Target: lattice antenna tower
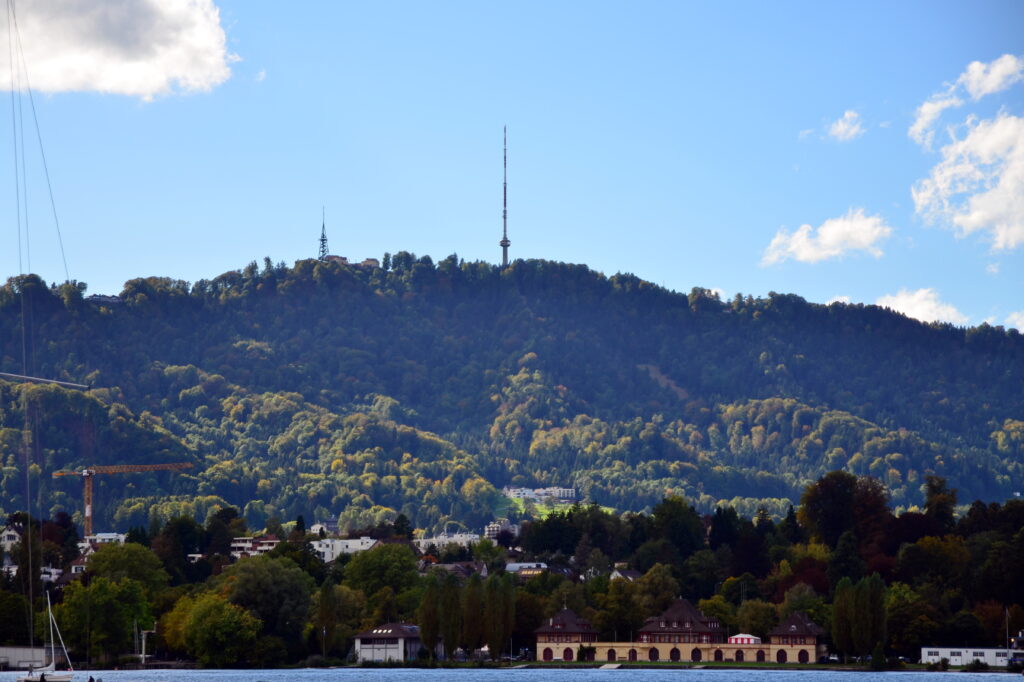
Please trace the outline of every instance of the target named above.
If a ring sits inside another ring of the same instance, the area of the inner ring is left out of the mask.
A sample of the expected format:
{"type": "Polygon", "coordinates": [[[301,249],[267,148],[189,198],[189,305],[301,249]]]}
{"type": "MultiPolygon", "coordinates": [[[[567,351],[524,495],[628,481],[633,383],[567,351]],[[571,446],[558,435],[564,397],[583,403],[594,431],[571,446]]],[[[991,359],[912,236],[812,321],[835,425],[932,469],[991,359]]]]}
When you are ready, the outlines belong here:
{"type": "Polygon", "coordinates": [[[325,208],[322,206],[322,230],[319,242],[319,261],[326,261],[329,252],[325,225],[325,208]]]}
{"type": "Polygon", "coordinates": [[[507,234],[507,126],[504,126],[503,132],[504,140],[503,169],[503,211],[502,215],[503,223],[503,236],[499,244],[502,248],[502,268],[508,267],[508,249],[510,245],[510,241],[507,234]]]}

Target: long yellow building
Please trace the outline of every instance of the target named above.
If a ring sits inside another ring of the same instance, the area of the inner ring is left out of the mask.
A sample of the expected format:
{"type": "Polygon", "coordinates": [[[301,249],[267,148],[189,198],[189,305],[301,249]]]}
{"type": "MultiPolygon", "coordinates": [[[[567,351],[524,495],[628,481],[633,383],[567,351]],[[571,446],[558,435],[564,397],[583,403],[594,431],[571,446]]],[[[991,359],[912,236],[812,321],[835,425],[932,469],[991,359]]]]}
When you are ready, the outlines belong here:
{"type": "Polygon", "coordinates": [[[768,642],[762,642],[760,638],[744,634],[727,637],[725,630],[717,619],[705,616],[686,599],[678,599],[660,616],[647,619],[633,642],[599,642],[597,630],[587,621],[568,609],[561,610],[537,630],[536,657],[538,661],[569,661],[580,660],[610,662],[702,662],[706,661],[741,662],[814,663],[828,653],[823,640],[824,630],[802,612],[796,612],[768,633],[768,642]]]}

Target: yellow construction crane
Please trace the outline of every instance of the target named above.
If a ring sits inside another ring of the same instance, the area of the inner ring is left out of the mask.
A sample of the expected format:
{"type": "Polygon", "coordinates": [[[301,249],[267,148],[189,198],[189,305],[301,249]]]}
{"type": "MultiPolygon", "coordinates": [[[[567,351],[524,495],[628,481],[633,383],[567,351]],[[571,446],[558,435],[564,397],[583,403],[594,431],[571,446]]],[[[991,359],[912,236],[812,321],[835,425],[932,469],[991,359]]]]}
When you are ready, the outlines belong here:
{"type": "Polygon", "coordinates": [[[70,476],[82,476],[84,483],[84,536],[91,536],[93,532],[92,524],[93,496],[93,486],[92,477],[98,474],[109,474],[180,470],[191,468],[192,463],[168,463],[166,464],[116,465],[87,467],[80,470],[69,470],[53,472],[53,477],[70,476]]]}

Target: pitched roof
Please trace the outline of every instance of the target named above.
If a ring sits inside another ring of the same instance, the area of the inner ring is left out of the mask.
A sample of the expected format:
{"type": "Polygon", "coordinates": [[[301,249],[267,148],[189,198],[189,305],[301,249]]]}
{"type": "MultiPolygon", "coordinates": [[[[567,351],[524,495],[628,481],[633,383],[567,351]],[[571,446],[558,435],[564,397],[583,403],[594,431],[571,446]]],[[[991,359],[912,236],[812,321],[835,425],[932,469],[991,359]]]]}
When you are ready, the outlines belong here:
{"type": "Polygon", "coordinates": [[[686,599],[680,598],[675,601],[659,616],[648,618],[639,632],[687,632],[720,633],[723,629],[716,619],[706,617],[686,599]]]}
{"type": "Polygon", "coordinates": [[[408,623],[385,623],[367,631],[357,634],[356,637],[362,639],[367,639],[379,637],[400,637],[402,638],[419,637],[419,626],[408,623]]]}
{"type": "Polygon", "coordinates": [[[820,626],[813,622],[807,614],[803,612],[793,612],[788,618],[773,629],[768,633],[769,637],[784,636],[820,636],[825,634],[825,630],[820,626]]]}
{"type": "Polygon", "coordinates": [[[576,613],[567,608],[560,611],[550,618],[540,627],[535,630],[535,633],[541,634],[546,633],[596,634],[597,630],[586,620],[579,617],[576,613]]]}

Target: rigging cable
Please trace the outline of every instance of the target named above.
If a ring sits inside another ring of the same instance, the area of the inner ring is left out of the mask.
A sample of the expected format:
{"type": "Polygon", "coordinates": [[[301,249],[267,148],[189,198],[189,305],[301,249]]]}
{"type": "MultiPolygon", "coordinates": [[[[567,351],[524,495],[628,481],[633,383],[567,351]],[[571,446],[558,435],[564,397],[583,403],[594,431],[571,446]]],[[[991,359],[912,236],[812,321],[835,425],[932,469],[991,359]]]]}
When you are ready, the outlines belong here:
{"type": "MultiPolygon", "coordinates": [[[[20,80],[15,88],[16,69],[14,55],[14,42],[12,38],[12,28],[14,12],[14,0],[7,0],[7,26],[9,55],[12,131],[12,147],[14,155],[14,175],[16,195],[16,227],[18,235],[19,292],[22,320],[21,328],[22,362],[23,373],[29,374],[27,345],[28,341],[27,326],[29,318],[26,307],[25,286],[26,278],[22,256],[21,181],[19,174],[19,121],[15,104],[16,96],[20,101],[20,80]]],[[[24,574],[28,597],[27,604],[29,631],[29,646],[34,647],[34,602],[31,500],[31,448],[33,444],[30,430],[32,422],[30,418],[27,391],[23,389],[21,393],[23,407],[22,446],[25,470],[25,521],[24,532],[26,548],[27,570],[24,574]]]]}
{"type": "MultiPolygon", "coordinates": [[[[60,252],[65,273],[65,281],[70,282],[70,278],[60,227],[58,215],[41,133],[41,128],[39,124],[26,62],[18,28],[16,13],[12,12],[14,28],[14,35],[17,41],[19,55],[25,82],[25,90],[28,96],[31,110],[47,187],[60,252]]],[[[26,218],[26,233],[27,231],[27,216],[26,218]]],[[[22,152],[24,157],[24,146],[22,152]]]]}

